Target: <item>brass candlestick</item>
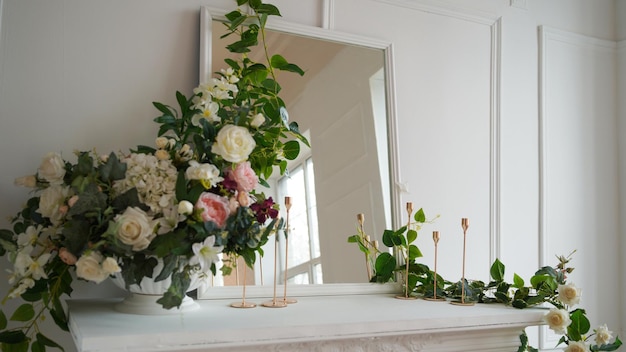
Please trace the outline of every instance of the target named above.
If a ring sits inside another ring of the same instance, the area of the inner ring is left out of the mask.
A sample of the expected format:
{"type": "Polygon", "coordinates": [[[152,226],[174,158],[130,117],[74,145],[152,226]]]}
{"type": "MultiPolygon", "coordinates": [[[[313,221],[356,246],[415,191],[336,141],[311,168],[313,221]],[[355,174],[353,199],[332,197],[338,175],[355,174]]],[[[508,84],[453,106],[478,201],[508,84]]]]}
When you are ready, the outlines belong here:
{"type": "MultiPolygon", "coordinates": [[[[399,295],[395,298],[402,299],[416,299],[416,297],[409,296],[408,280],[409,272],[409,252],[408,247],[405,251],[405,273],[404,278],[405,288],[405,292],[403,296],[399,295]]],[[[413,204],[407,201],[406,208],[408,215],[407,226],[407,234],[410,229],[411,221],[411,217],[413,210],[413,204]]],[[[408,238],[407,240],[407,246],[408,244],[408,238]]]]}
{"type": "Polygon", "coordinates": [[[278,244],[278,229],[280,221],[277,218],[276,225],[275,241],[274,262],[274,283],[273,300],[262,303],[262,306],[272,308],[282,308],[287,306],[287,303],[277,301],[276,293],[277,291],[277,283],[278,279],[277,274],[277,266],[278,244]]]}
{"type": "Polygon", "coordinates": [[[290,304],[297,303],[297,299],[287,298],[288,265],[289,247],[289,243],[290,217],[290,210],[292,205],[291,201],[291,197],[287,196],[284,198],[285,203],[286,213],[285,236],[285,259],[284,282],[284,291],[283,302],[286,304],[290,304]]]}
{"type": "Polygon", "coordinates": [[[433,237],[435,253],[434,256],[435,257],[434,262],[434,272],[433,293],[433,297],[424,297],[425,300],[434,301],[446,301],[445,297],[437,297],[437,260],[438,244],[440,237],[439,232],[437,231],[433,231],[433,237]]]}
{"type": "Polygon", "coordinates": [[[461,279],[462,284],[461,301],[453,301],[450,303],[457,305],[470,306],[474,305],[474,302],[465,302],[465,273],[466,251],[466,236],[469,225],[469,221],[468,218],[462,218],[461,223],[463,231],[464,242],[463,243],[463,259],[462,280],[461,279]]]}
{"type": "MultiPolygon", "coordinates": [[[[247,268],[244,267],[243,278],[243,286],[242,301],[240,302],[235,302],[230,305],[231,307],[238,308],[252,308],[257,307],[255,303],[246,302],[246,288],[247,280],[246,278],[247,268]]],[[[236,258],[237,267],[238,269],[238,258],[236,258]]],[[[237,272],[238,274],[238,270],[237,268],[237,272]]]]}

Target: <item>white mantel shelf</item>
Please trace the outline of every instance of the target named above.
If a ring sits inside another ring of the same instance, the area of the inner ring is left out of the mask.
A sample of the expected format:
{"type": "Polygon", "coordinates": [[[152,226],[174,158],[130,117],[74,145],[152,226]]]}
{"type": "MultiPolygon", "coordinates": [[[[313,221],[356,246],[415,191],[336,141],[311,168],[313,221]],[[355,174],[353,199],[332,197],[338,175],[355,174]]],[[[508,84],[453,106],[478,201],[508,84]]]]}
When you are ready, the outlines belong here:
{"type": "MultiPolygon", "coordinates": [[[[187,313],[161,316],[147,316],[123,314],[114,311],[115,300],[72,300],[68,302],[70,314],[70,329],[79,351],[276,351],[484,351],[515,351],[519,343],[518,337],[524,327],[542,324],[541,320],[546,310],[537,308],[520,310],[497,304],[478,304],[474,306],[459,306],[443,302],[433,302],[422,300],[399,300],[388,294],[376,295],[355,295],[299,297],[297,303],[284,308],[266,308],[240,309],[228,307],[234,300],[200,300],[201,309],[187,313]]],[[[257,303],[264,302],[260,299],[251,301],[257,303]]]]}

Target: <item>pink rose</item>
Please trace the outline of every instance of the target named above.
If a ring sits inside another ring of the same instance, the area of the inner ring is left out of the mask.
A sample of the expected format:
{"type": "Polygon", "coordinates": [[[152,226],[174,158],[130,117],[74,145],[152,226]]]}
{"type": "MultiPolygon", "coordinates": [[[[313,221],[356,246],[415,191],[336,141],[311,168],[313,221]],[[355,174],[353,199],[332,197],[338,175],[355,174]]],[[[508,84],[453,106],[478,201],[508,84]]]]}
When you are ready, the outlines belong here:
{"type": "Polygon", "coordinates": [[[203,192],[200,196],[196,204],[196,208],[201,210],[201,216],[203,221],[211,221],[217,224],[221,228],[223,227],[230,212],[229,200],[227,198],[208,192],[203,192]]]}
{"type": "Polygon", "coordinates": [[[237,183],[237,190],[241,192],[250,192],[257,186],[258,182],[258,177],[254,171],[251,167],[250,162],[246,161],[247,162],[240,163],[232,170],[230,170],[230,175],[233,180],[237,183]]]}

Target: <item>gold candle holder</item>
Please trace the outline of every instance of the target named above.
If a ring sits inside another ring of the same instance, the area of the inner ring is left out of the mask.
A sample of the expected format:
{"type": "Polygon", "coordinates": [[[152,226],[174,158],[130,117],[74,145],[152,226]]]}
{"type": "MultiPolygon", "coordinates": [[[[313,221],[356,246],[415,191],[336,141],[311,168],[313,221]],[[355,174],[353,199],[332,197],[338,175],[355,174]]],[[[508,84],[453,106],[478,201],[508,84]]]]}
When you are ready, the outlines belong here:
{"type": "Polygon", "coordinates": [[[438,244],[440,237],[439,232],[437,231],[433,231],[434,251],[434,272],[433,293],[433,297],[424,297],[425,300],[434,301],[446,301],[445,297],[437,297],[437,260],[438,244]]]}
{"type": "MultiPolygon", "coordinates": [[[[407,247],[404,255],[405,263],[405,271],[404,275],[405,291],[404,295],[399,295],[395,298],[408,300],[417,298],[413,296],[409,296],[408,280],[409,272],[409,251],[407,247]]],[[[407,224],[407,233],[410,228],[411,224],[411,218],[413,210],[413,202],[407,202],[406,207],[408,217],[407,224]]]]}
{"type": "Polygon", "coordinates": [[[271,301],[263,302],[262,306],[270,308],[283,308],[287,306],[287,303],[277,301],[277,283],[278,279],[277,274],[277,266],[278,244],[278,229],[280,221],[277,218],[276,225],[275,240],[274,263],[274,283],[273,298],[271,301]]]}
{"type": "Polygon", "coordinates": [[[461,279],[462,284],[461,301],[452,301],[451,304],[466,306],[470,306],[474,305],[474,302],[465,302],[465,281],[466,283],[465,274],[466,250],[466,236],[469,225],[469,221],[468,218],[461,218],[461,224],[463,231],[463,235],[464,239],[463,244],[463,258],[462,277],[462,281],[461,279]]]}
{"type": "Polygon", "coordinates": [[[286,304],[292,304],[297,303],[297,299],[288,298],[287,295],[288,262],[289,250],[289,240],[290,220],[290,210],[292,205],[291,201],[291,197],[287,196],[284,199],[286,211],[286,219],[285,232],[284,230],[285,236],[285,259],[284,282],[284,289],[283,302],[286,304]]]}
{"type": "MultiPolygon", "coordinates": [[[[243,278],[243,286],[242,301],[233,303],[229,306],[236,308],[252,308],[256,307],[256,303],[246,302],[246,286],[247,282],[246,278],[247,268],[244,267],[243,278]]],[[[237,266],[237,277],[238,275],[238,257],[236,258],[237,266]]]]}

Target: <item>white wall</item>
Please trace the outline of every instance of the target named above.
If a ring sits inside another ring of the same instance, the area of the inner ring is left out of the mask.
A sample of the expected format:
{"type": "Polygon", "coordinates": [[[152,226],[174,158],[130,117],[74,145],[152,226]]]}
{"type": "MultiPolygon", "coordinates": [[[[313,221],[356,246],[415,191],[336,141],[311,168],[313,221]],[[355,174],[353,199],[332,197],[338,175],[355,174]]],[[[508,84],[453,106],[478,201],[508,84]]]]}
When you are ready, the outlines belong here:
{"type": "MultiPolygon", "coordinates": [[[[470,2],[459,0],[333,0],[331,11],[325,12],[322,0],[281,1],[276,1],[288,21],[320,26],[328,24],[334,29],[393,42],[400,155],[400,181],[408,183],[410,193],[402,194],[402,202],[412,201],[432,215],[442,213],[436,225],[442,234],[440,259],[447,261],[445,277],[460,276],[460,216],[470,217],[468,277],[487,279],[490,257],[498,254],[506,265],[509,278],[514,271],[527,278],[540,264],[539,119],[538,26],[543,25],[594,38],[614,41],[626,37],[621,23],[625,23],[623,0],[618,0],[619,21],[616,17],[615,1],[575,0],[478,0],[470,2]]],[[[49,151],[60,151],[68,157],[74,148],[86,149],[94,147],[103,152],[151,143],[156,130],[150,123],[156,111],[151,105],[152,100],[173,104],[176,89],[188,94],[197,82],[199,9],[202,4],[230,9],[232,1],[164,0],[106,1],[62,0],[3,0],[0,34],[0,150],[4,151],[0,182],[0,214],[14,214],[28,194],[12,185],[14,177],[34,172],[41,156],[49,151]]],[[[599,232],[574,234],[576,244],[602,243],[575,256],[572,264],[588,275],[596,274],[581,269],[605,256],[604,276],[623,281],[626,266],[622,260],[620,275],[618,258],[602,252],[618,238],[619,214],[585,215],[589,225],[597,220],[599,232]]],[[[584,286],[584,292],[596,292],[595,301],[582,303],[604,314],[592,317],[592,325],[610,321],[623,339],[626,308],[613,309],[619,300],[601,300],[598,287],[584,286]]],[[[590,128],[610,129],[608,111],[587,100],[570,102],[594,115],[602,114],[601,120],[589,119],[590,128]]],[[[617,134],[600,146],[595,155],[603,164],[617,163],[617,134]]],[[[419,241],[429,265],[429,234],[433,226],[423,232],[419,241]]],[[[99,286],[87,285],[76,293],[80,297],[103,294],[99,286]]],[[[616,170],[590,168],[591,177],[617,177],[616,170]]],[[[600,194],[618,191],[615,184],[598,183],[600,194]]],[[[622,143],[620,185],[624,184],[625,147],[622,143]]],[[[571,91],[585,88],[586,80],[572,80],[571,91]]],[[[625,135],[624,107],[622,102],[620,136],[625,135]]],[[[611,82],[599,80],[592,83],[604,91],[611,82]]],[[[619,63],[622,84],[626,65],[622,54],[619,63]]],[[[597,69],[576,72],[581,78],[597,69]]],[[[64,344],[73,351],[68,334],[64,344]]],[[[622,189],[621,204],[626,204],[625,194],[622,189]]],[[[103,293],[116,294],[110,287],[103,293]]],[[[626,225],[622,224],[622,242],[626,225]]],[[[622,205],[621,218],[626,218],[622,205]]]]}

